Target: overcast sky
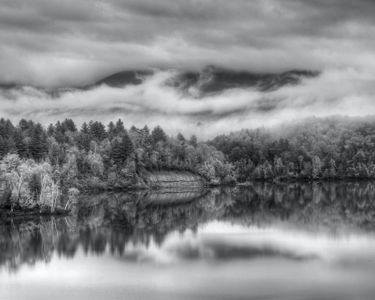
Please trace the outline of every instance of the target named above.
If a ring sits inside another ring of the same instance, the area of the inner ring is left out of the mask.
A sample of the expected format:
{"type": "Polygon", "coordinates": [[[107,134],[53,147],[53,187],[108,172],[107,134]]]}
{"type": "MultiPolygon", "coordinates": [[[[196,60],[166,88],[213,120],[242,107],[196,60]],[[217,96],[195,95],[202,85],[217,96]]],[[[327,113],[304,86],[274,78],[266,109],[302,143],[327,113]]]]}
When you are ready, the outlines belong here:
{"type": "Polygon", "coordinates": [[[69,85],[87,82],[118,70],[149,67],[180,67],[199,68],[208,64],[217,64],[232,68],[240,68],[255,71],[276,71],[296,68],[309,69],[320,69],[336,67],[374,68],[375,32],[374,28],[375,0],[232,0],[31,0],[0,0],[0,81],[25,82],[40,85],[69,85]]]}
{"type": "Polygon", "coordinates": [[[15,120],[22,117],[40,120],[46,124],[69,116],[81,121],[96,117],[105,121],[120,117],[138,125],[147,123],[173,125],[173,130],[199,132],[209,136],[224,130],[276,124],[282,121],[309,116],[323,116],[335,114],[365,115],[375,111],[374,97],[375,79],[375,1],[369,0],[114,0],[0,0],[0,83],[16,83],[47,87],[83,85],[120,70],[150,68],[200,69],[207,65],[213,65],[256,72],[276,72],[294,69],[320,70],[322,75],[315,79],[305,81],[297,87],[286,87],[266,95],[253,90],[240,90],[230,91],[200,101],[179,95],[162,84],[165,73],[157,74],[141,86],[118,89],[102,87],[86,92],[68,93],[53,99],[48,95],[32,89],[0,94],[0,114],[15,120]],[[256,109],[263,100],[277,103],[271,111],[266,112],[256,109]]]}

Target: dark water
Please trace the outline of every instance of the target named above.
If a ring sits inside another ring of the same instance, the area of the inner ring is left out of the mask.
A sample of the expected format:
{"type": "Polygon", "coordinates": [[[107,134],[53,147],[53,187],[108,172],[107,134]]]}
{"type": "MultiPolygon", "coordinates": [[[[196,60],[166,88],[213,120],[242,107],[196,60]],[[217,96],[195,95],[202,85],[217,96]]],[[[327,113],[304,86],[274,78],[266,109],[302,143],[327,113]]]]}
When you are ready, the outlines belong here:
{"type": "Polygon", "coordinates": [[[257,184],[247,188],[215,189],[203,192],[173,191],[168,193],[106,194],[84,197],[68,218],[42,218],[26,220],[1,220],[0,225],[0,300],[23,299],[74,299],[283,299],[375,299],[375,185],[370,183],[329,183],[323,184],[293,184],[283,185],[257,184]]]}

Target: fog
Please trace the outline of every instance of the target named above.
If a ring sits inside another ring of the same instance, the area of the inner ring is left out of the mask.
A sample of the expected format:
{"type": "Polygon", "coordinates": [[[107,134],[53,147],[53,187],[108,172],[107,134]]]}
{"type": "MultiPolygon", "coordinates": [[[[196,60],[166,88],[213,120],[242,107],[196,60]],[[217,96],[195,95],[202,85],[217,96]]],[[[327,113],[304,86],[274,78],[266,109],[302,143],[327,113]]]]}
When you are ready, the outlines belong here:
{"type": "Polygon", "coordinates": [[[211,137],[218,133],[261,126],[275,126],[284,121],[312,116],[346,115],[361,116],[374,112],[373,87],[375,68],[375,44],[374,1],[366,0],[298,1],[256,0],[252,1],[200,0],[161,0],[157,2],[148,0],[100,1],[68,0],[64,1],[44,0],[29,1],[21,0],[0,0],[0,84],[10,83],[48,88],[82,86],[119,71],[150,68],[163,69],[199,70],[209,65],[258,73],[276,73],[296,69],[320,71],[321,77],[306,80],[297,86],[284,87],[272,92],[263,93],[250,89],[230,90],[198,100],[165,86],[164,81],[172,71],[158,72],[141,85],[119,89],[103,86],[87,91],[71,91],[54,98],[33,88],[0,92],[0,115],[16,121],[22,118],[34,119],[45,124],[69,117],[80,123],[93,118],[106,122],[122,117],[127,125],[143,126],[159,124],[171,133],[181,131],[187,134],[196,133],[203,137],[211,137]]]}
{"type": "Polygon", "coordinates": [[[229,89],[219,93],[206,96],[198,99],[165,84],[166,80],[175,74],[175,71],[158,71],[139,85],[116,88],[102,85],[89,90],[69,90],[55,97],[40,89],[25,87],[0,91],[0,115],[16,122],[22,118],[35,120],[45,125],[70,117],[79,125],[84,121],[99,120],[105,123],[122,118],[127,126],[161,125],[170,134],[181,132],[185,134],[196,134],[202,138],[209,138],[220,133],[225,133],[246,128],[265,127],[274,126],[292,119],[297,120],[313,116],[322,117],[334,115],[365,116],[371,114],[375,108],[374,96],[374,74],[347,68],[340,70],[327,70],[317,77],[302,80],[300,84],[281,87],[275,91],[262,92],[254,88],[229,89]]]}

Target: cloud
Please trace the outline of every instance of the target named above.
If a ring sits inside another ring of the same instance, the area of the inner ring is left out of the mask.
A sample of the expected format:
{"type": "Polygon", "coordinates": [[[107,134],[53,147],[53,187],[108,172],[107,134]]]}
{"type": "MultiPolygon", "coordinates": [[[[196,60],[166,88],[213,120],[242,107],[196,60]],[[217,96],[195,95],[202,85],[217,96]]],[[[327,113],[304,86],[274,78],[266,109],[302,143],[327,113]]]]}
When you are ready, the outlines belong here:
{"type": "Polygon", "coordinates": [[[165,67],[200,68],[209,63],[236,69],[245,69],[253,71],[278,71],[297,68],[309,69],[356,68],[374,71],[374,40],[375,35],[373,14],[375,2],[367,0],[337,0],[329,1],[317,0],[307,1],[287,0],[283,1],[271,0],[237,1],[215,0],[109,0],[94,0],[89,2],[82,0],[68,0],[64,1],[50,0],[2,0],[2,8],[0,12],[0,82],[18,82],[44,86],[67,86],[82,85],[119,70],[150,67],[165,67]]]}
{"type": "Polygon", "coordinates": [[[280,88],[276,91],[264,93],[250,89],[234,89],[198,100],[165,86],[163,82],[171,75],[169,71],[158,72],[141,85],[116,88],[101,86],[89,91],[72,90],[55,97],[31,87],[0,92],[0,115],[16,120],[27,117],[47,124],[69,116],[79,122],[95,119],[105,122],[121,117],[129,125],[161,125],[171,132],[197,133],[203,137],[210,137],[220,132],[260,126],[272,126],[291,119],[338,114],[361,116],[374,112],[375,36],[375,2],[368,0],[311,0],[307,1],[289,0],[239,0],[233,1],[219,0],[94,0],[89,3],[84,0],[33,0],[2,0],[0,14],[0,82],[11,82],[42,87],[80,86],[90,83],[115,72],[129,69],[158,68],[200,69],[208,64],[257,72],[276,72],[294,69],[322,70],[321,76],[307,80],[297,86],[280,88]]]}
{"type": "Polygon", "coordinates": [[[119,118],[123,119],[127,127],[134,125],[141,127],[145,125],[153,126],[160,125],[170,134],[181,132],[187,135],[196,134],[202,138],[210,138],[220,133],[226,133],[244,128],[249,128],[273,126],[295,119],[300,119],[312,116],[322,117],[343,114],[353,116],[366,116],[375,110],[375,104],[373,100],[375,75],[352,69],[327,71],[315,78],[305,79],[298,85],[286,86],[270,92],[263,92],[253,89],[233,89],[198,99],[182,93],[174,88],[165,85],[165,81],[176,73],[168,71],[159,71],[139,85],[120,88],[114,88],[103,85],[90,90],[71,90],[54,97],[41,90],[30,87],[24,87],[20,89],[3,90],[0,94],[0,115],[15,121],[23,118],[36,120],[46,124],[67,118],[71,118],[79,124],[85,121],[94,120],[99,120],[105,123],[119,118]]]}

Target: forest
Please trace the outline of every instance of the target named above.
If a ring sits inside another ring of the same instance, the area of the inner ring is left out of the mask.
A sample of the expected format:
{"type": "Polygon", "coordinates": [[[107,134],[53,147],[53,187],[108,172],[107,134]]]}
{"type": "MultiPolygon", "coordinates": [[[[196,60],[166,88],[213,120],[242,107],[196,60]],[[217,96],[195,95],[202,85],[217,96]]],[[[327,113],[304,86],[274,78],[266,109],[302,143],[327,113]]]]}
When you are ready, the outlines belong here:
{"type": "Polygon", "coordinates": [[[216,137],[211,143],[227,157],[229,162],[234,167],[236,178],[240,182],[250,180],[326,180],[359,179],[368,179],[375,178],[375,120],[362,118],[357,119],[351,118],[336,117],[323,119],[313,118],[297,123],[285,125],[273,130],[267,129],[246,130],[216,137]]]}
{"type": "Polygon", "coordinates": [[[97,121],[82,124],[79,130],[71,118],[44,128],[41,124],[26,120],[22,120],[15,126],[10,120],[0,119],[0,182],[5,190],[9,191],[4,200],[19,204],[24,207],[29,207],[36,204],[53,208],[65,198],[63,204],[66,208],[77,196],[79,192],[86,191],[119,189],[123,190],[143,188],[147,187],[142,177],[143,171],[164,170],[182,170],[201,175],[211,185],[235,183],[233,166],[226,160],[224,154],[208,143],[198,142],[196,137],[192,136],[187,140],[181,133],[174,137],[169,137],[159,125],[151,130],[147,127],[126,129],[122,120],[110,123],[106,126],[97,121]]]}
{"type": "Polygon", "coordinates": [[[196,136],[184,137],[181,133],[176,136],[168,136],[160,126],[150,129],[146,126],[142,128],[135,127],[125,128],[124,122],[120,119],[107,125],[97,121],[82,124],[79,129],[71,118],[46,127],[30,120],[22,120],[17,124],[13,124],[10,120],[0,119],[0,189],[10,191],[5,198],[27,206],[36,203],[48,205],[54,207],[64,199],[64,207],[70,204],[80,192],[91,190],[136,189],[147,187],[141,176],[145,171],[164,170],[188,171],[203,177],[208,185],[222,185],[255,181],[286,181],[359,180],[375,178],[375,121],[371,119],[331,118],[321,119],[313,118],[297,123],[284,125],[277,128],[246,130],[218,136],[209,141],[199,141],[196,136]]]}

